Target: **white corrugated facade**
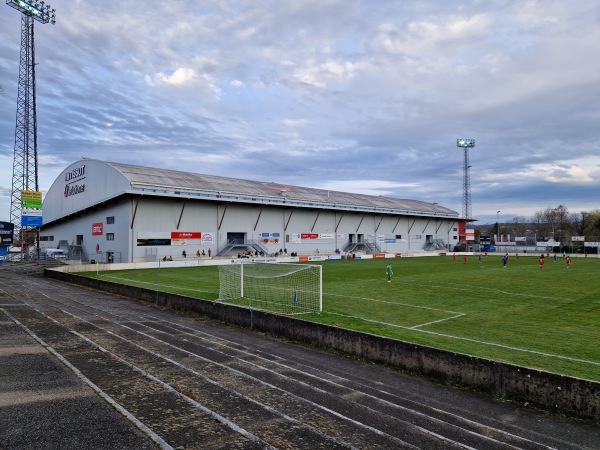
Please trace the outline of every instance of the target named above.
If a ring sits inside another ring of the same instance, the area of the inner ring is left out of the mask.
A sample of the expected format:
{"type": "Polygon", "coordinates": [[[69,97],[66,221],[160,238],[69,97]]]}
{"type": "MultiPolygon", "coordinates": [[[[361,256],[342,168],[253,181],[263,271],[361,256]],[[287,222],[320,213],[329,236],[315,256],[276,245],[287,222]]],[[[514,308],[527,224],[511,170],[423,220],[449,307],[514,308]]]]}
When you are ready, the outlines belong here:
{"type": "Polygon", "coordinates": [[[40,234],[42,247],[68,248],[71,258],[107,262],[141,262],[169,256],[180,258],[184,249],[189,259],[202,251],[213,256],[225,251],[230,255],[237,255],[246,244],[251,251],[261,250],[270,255],[283,249],[300,254],[335,254],[335,250],[394,253],[448,250],[459,242],[459,214],[434,203],[348,193],[152,168],[87,159],[83,159],[68,166],[51,186],[43,201],[43,226],[40,234]]]}

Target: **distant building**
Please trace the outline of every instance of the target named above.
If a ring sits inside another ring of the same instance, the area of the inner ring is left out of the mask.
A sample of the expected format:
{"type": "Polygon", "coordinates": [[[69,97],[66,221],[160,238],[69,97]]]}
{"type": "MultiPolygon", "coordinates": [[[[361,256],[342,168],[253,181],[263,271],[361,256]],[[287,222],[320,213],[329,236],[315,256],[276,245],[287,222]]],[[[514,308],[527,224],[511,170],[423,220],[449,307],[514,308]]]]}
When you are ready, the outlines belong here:
{"type": "Polygon", "coordinates": [[[271,255],[283,250],[300,254],[334,254],[336,249],[342,252],[391,253],[446,251],[458,243],[461,224],[458,213],[434,203],[349,193],[122,164],[89,159],[83,159],[68,166],[53,183],[43,202],[43,225],[40,235],[41,247],[63,248],[72,259],[112,262],[135,262],[150,261],[167,256],[178,257],[184,249],[189,257],[210,249],[212,255],[235,255],[244,251],[271,255]]]}

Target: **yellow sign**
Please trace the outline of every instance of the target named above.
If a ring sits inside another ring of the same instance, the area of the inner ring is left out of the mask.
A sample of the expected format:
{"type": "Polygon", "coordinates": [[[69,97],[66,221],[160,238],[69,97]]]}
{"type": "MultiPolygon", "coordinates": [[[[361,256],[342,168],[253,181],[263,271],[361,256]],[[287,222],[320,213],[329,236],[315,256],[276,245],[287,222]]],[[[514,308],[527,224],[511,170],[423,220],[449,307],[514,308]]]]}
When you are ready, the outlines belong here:
{"type": "Polygon", "coordinates": [[[37,191],[21,190],[21,199],[22,201],[31,200],[37,200],[41,201],[42,199],[42,192],[37,191]]]}
{"type": "Polygon", "coordinates": [[[36,191],[25,190],[21,190],[21,202],[22,208],[33,209],[35,208],[38,209],[42,208],[42,192],[36,191]]]}

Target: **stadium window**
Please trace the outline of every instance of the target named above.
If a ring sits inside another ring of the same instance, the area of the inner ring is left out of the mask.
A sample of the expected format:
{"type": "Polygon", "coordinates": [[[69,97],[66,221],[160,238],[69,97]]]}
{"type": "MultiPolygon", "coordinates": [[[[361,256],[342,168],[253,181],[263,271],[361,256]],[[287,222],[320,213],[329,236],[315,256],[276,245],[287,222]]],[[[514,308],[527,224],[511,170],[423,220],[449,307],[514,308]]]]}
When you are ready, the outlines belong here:
{"type": "Polygon", "coordinates": [[[458,240],[458,236],[453,236],[454,241],[455,240],[458,240]]]}
{"type": "Polygon", "coordinates": [[[114,233],[106,233],[106,240],[109,241],[114,241],[114,233]]]}
{"type": "Polygon", "coordinates": [[[113,216],[109,216],[111,217],[106,217],[106,223],[109,224],[114,224],[115,222],[115,217],[113,216]]]}
{"type": "Polygon", "coordinates": [[[398,239],[402,239],[402,235],[395,235],[395,239],[400,240],[398,239]]]}
{"type": "Polygon", "coordinates": [[[455,233],[457,231],[457,227],[454,227],[453,230],[455,233]]]}
{"type": "Polygon", "coordinates": [[[54,241],[54,236],[40,236],[40,241],[54,241]]]}

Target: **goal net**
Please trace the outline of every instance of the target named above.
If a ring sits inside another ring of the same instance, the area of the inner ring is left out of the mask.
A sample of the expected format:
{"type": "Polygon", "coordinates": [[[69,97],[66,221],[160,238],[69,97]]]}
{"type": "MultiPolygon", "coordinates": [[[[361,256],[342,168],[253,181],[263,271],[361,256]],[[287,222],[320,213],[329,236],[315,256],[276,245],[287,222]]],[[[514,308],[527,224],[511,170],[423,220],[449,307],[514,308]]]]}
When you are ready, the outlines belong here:
{"type": "Polygon", "coordinates": [[[322,266],[316,265],[281,263],[261,263],[253,262],[218,266],[219,270],[219,301],[236,304],[287,315],[302,314],[322,311],[322,266]]]}

